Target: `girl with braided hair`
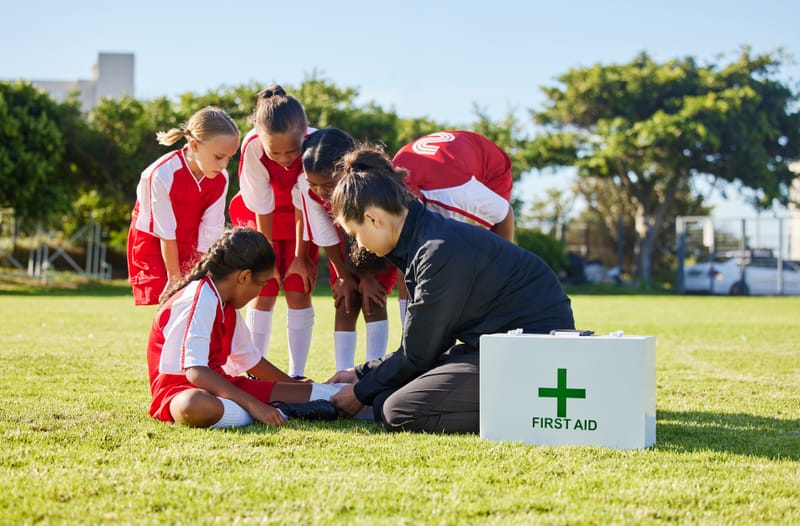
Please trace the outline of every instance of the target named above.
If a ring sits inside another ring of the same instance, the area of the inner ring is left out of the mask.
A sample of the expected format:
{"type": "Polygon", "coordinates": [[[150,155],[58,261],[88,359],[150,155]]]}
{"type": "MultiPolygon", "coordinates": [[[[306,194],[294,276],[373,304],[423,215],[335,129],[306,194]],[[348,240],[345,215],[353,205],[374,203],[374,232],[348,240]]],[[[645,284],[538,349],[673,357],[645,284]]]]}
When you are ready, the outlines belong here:
{"type": "Polygon", "coordinates": [[[237,126],[227,113],[218,107],[208,106],[195,113],[184,125],[157,134],[158,143],[171,146],[183,138],[187,142],[182,148],[165,154],[143,171],[137,189],[137,200],[133,210],[127,248],[128,270],[136,305],[155,305],[164,290],[178,281],[221,234],[225,223],[225,203],[228,186],[227,164],[238,149],[240,135],[237,126]]]}
{"type": "Polygon", "coordinates": [[[148,342],[148,367],[152,399],[149,415],[159,420],[179,423],[195,427],[240,427],[256,421],[279,426],[290,416],[315,420],[330,420],[337,417],[336,409],[328,400],[342,386],[296,382],[264,358],[253,342],[241,316],[238,311],[256,296],[274,273],[275,254],[264,236],[256,230],[240,227],[224,232],[189,274],[162,295],[162,303],[153,321],[148,342]],[[248,372],[250,378],[241,375],[248,372]]]}
{"type": "Polygon", "coordinates": [[[330,198],[338,179],[337,165],[347,153],[356,148],[356,141],[346,132],[338,128],[329,127],[320,129],[309,135],[303,143],[302,161],[305,174],[298,182],[307,237],[316,245],[324,248],[329,258],[330,283],[334,299],[335,316],[334,327],[334,347],[336,371],[354,367],[357,343],[356,327],[359,313],[363,313],[366,336],[366,361],[382,358],[386,351],[389,332],[386,305],[386,298],[391,292],[397,278],[397,270],[384,259],[371,257],[371,253],[362,250],[336,226],[331,215],[330,198]]]}

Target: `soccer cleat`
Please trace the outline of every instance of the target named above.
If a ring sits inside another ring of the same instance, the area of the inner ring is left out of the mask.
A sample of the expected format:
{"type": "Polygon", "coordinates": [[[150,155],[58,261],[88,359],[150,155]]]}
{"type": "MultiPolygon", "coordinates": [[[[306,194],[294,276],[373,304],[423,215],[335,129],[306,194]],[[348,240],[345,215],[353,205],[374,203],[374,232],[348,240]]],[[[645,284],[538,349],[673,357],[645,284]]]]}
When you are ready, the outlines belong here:
{"type": "Polygon", "coordinates": [[[318,399],[305,403],[294,404],[277,401],[269,403],[269,405],[278,409],[291,418],[298,418],[308,420],[326,420],[324,421],[334,420],[338,417],[338,413],[334,404],[330,401],[318,399]]]}

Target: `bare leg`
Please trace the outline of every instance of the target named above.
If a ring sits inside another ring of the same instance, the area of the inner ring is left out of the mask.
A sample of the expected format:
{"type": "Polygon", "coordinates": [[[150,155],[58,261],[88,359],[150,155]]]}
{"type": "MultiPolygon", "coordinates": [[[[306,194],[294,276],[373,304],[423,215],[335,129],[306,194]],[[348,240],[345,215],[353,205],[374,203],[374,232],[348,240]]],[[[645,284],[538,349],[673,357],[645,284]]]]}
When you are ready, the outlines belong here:
{"type": "Polygon", "coordinates": [[[224,410],[223,404],[217,397],[202,389],[189,389],[182,392],[173,398],[170,404],[170,412],[175,422],[193,427],[208,427],[219,421],[223,414],[224,410]]]}
{"type": "Polygon", "coordinates": [[[288,403],[305,403],[309,401],[312,387],[310,383],[289,383],[277,382],[273,388],[270,397],[270,402],[278,401],[288,403]]]}

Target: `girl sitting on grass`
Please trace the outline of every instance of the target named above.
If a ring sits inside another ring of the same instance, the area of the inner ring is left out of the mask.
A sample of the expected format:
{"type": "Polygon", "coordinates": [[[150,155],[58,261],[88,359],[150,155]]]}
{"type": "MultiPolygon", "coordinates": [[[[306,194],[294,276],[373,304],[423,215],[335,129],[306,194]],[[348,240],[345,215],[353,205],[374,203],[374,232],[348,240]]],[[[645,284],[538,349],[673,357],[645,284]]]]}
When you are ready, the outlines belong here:
{"type": "Polygon", "coordinates": [[[242,227],[227,231],[217,240],[189,274],[166,293],[152,324],[148,344],[148,365],[152,399],[150,415],[159,420],[192,426],[217,428],[246,426],[254,420],[279,427],[291,416],[313,420],[331,420],[337,417],[336,409],[328,400],[341,386],[296,382],[261,356],[261,351],[254,344],[238,310],[255,298],[274,272],[275,254],[264,236],[256,230],[242,227]],[[246,371],[252,378],[241,376],[246,371]]]}

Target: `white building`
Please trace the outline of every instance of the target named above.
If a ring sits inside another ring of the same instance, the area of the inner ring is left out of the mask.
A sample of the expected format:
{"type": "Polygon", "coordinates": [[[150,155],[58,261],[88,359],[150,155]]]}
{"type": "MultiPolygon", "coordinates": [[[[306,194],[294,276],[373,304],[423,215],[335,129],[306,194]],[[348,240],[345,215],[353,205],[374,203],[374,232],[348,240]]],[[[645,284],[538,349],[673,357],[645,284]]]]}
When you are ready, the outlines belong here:
{"type": "Polygon", "coordinates": [[[92,68],[92,80],[57,81],[49,80],[28,80],[36,87],[48,91],[52,97],[59,101],[64,101],[73,92],[78,91],[83,112],[87,112],[94,108],[102,98],[116,98],[126,95],[134,96],[134,55],[130,53],[106,53],[101,52],[92,68]]]}

